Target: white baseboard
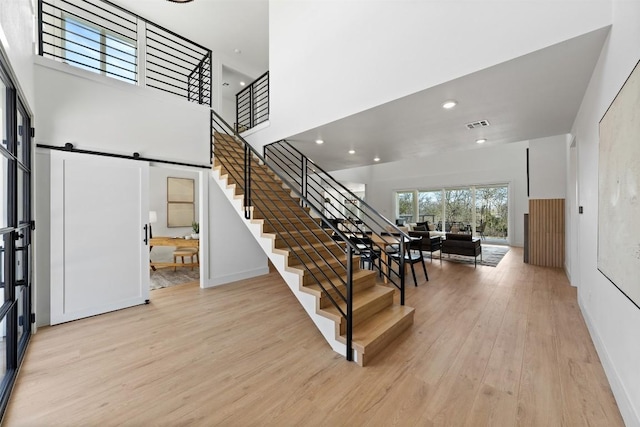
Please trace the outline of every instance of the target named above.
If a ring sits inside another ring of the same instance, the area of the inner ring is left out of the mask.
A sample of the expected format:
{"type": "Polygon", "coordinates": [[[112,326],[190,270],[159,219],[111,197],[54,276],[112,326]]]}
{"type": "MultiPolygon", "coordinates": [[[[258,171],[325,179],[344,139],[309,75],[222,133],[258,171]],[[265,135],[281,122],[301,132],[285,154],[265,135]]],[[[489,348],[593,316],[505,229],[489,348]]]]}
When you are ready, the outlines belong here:
{"type": "Polygon", "coordinates": [[[264,275],[269,273],[269,268],[267,264],[266,266],[255,269],[240,272],[228,275],[210,278],[204,281],[203,286],[204,288],[208,288],[222,285],[259,276],[264,275]]]}
{"type": "Polygon", "coordinates": [[[590,318],[588,312],[584,307],[578,292],[578,303],[597,352],[619,409],[624,422],[627,427],[640,427],[640,417],[633,405],[616,369],[612,362],[608,352],[590,318]]]}

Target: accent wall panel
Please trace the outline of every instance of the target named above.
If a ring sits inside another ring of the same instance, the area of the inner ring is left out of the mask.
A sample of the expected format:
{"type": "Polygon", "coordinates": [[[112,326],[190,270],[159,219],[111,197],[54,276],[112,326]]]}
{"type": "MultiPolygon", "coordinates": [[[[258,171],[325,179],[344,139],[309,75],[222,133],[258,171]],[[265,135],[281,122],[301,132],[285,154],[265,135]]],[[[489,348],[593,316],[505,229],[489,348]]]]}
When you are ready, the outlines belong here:
{"type": "Polygon", "coordinates": [[[564,263],[565,242],[564,207],[564,199],[529,199],[529,263],[535,265],[551,267],[563,267],[564,263]]]}
{"type": "Polygon", "coordinates": [[[633,71],[616,96],[600,122],[599,161],[598,236],[598,252],[597,265],[599,270],[627,297],[640,309],[640,144],[640,63],[637,63],[633,71]]]}

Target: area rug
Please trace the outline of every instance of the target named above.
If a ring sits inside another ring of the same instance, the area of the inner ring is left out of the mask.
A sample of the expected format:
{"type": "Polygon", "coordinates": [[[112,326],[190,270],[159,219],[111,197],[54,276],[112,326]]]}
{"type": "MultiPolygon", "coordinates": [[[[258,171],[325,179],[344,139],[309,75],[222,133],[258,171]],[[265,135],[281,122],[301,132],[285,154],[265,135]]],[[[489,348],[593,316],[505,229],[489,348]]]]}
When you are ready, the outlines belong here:
{"type": "MultiPolygon", "coordinates": [[[[509,246],[487,245],[483,244],[482,247],[482,261],[478,255],[477,259],[477,265],[496,267],[509,250],[509,246]]],[[[444,254],[442,259],[445,261],[474,265],[474,258],[469,256],[463,256],[452,254],[444,254]]],[[[438,261],[439,252],[434,258],[434,261],[438,261]]]]}
{"type": "Polygon", "coordinates": [[[197,269],[192,270],[188,268],[179,268],[174,273],[173,268],[162,268],[150,272],[150,290],[160,289],[176,285],[190,282],[199,281],[199,270],[197,269]]]}

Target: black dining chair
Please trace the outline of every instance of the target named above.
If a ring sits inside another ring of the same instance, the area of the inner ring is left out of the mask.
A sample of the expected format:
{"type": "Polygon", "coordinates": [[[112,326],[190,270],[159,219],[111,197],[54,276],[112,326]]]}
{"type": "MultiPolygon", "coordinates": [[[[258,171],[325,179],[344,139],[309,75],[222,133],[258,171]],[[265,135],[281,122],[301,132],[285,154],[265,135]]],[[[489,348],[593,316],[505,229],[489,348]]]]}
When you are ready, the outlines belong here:
{"type": "MultiPolygon", "coordinates": [[[[423,236],[413,237],[408,241],[405,244],[404,262],[410,264],[415,286],[417,286],[417,280],[414,267],[414,264],[418,263],[422,263],[423,269],[425,275],[426,281],[429,281],[425,262],[424,261],[422,250],[422,242],[423,236]]],[[[394,261],[400,265],[401,252],[398,250],[394,252],[387,252],[389,262],[388,266],[391,270],[391,262],[394,261]]]]}
{"type": "Polygon", "coordinates": [[[381,250],[376,245],[375,247],[371,238],[366,236],[361,237],[353,237],[349,240],[357,247],[360,257],[360,268],[364,268],[364,263],[368,264],[368,269],[373,271],[375,261],[378,260],[378,265],[379,275],[381,276],[382,272],[381,263],[381,250]]]}

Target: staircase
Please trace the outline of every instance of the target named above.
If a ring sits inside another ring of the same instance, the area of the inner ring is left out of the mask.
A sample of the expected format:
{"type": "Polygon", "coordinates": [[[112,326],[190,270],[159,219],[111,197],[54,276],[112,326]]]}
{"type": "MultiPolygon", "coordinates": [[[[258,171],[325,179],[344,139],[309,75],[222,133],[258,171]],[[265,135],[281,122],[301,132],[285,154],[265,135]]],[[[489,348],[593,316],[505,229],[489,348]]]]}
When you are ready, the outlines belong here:
{"type": "MultiPolygon", "coordinates": [[[[221,132],[220,118],[213,134],[213,176],[238,213],[245,218],[245,223],[332,348],[363,367],[413,323],[414,309],[394,302],[395,288],[382,283],[376,271],[361,269],[357,250],[340,231],[321,227],[321,220],[311,215],[311,209],[294,194],[296,185],[284,181],[240,138],[232,135],[232,131],[221,132]],[[344,239],[334,240],[335,233],[343,235],[344,239]]],[[[404,289],[404,277],[402,273],[402,292],[404,289]]]]}

